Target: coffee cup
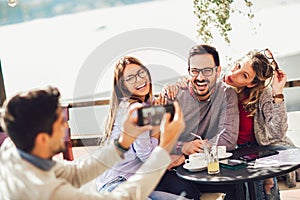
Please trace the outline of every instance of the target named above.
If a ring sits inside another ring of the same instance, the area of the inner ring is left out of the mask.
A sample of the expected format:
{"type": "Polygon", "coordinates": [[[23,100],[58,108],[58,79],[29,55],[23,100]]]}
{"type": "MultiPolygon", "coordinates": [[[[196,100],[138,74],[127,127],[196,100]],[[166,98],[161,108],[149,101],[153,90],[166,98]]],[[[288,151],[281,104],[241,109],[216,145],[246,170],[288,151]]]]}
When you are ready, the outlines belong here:
{"type": "Polygon", "coordinates": [[[226,157],[226,146],[218,146],[218,156],[219,158],[223,158],[226,157]]]}
{"type": "Polygon", "coordinates": [[[190,155],[189,154],[189,158],[185,160],[185,163],[187,163],[193,167],[200,167],[205,165],[205,155],[202,153],[195,153],[190,155]]]}

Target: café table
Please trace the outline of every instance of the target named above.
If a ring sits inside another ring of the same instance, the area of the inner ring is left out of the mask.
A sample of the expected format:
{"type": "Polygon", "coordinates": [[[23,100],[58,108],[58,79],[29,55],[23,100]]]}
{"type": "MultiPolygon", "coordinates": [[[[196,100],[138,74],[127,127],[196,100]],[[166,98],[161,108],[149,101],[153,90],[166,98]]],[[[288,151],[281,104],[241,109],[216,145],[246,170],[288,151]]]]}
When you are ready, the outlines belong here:
{"type": "MultiPolygon", "coordinates": [[[[258,168],[254,168],[254,161],[247,163],[247,167],[239,169],[229,169],[220,167],[220,173],[212,175],[208,174],[206,170],[195,172],[191,172],[183,168],[183,166],[179,166],[176,170],[177,175],[182,178],[188,180],[201,184],[215,186],[216,190],[215,192],[222,192],[222,185],[231,185],[234,192],[234,199],[238,199],[241,200],[246,199],[245,187],[245,183],[247,183],[249,190],[249,196],[251,200],[255,200],[256,198],[254,182],[258,180],[263,180],[272,177],[276,177],[290,172],[300,167],[300,164],[289,165],[281,166],[277,166],[258,168]]],[[[273,149],[273,147],[266,146],[264,147],[250,147],[247,149],[243,148],[242,150],[238,149],[232,152],[233,154],[232,158],[237,158],[242,155],[243,152],[249,152],[257,150],[257,148],[264,149],[273,149]]]]}

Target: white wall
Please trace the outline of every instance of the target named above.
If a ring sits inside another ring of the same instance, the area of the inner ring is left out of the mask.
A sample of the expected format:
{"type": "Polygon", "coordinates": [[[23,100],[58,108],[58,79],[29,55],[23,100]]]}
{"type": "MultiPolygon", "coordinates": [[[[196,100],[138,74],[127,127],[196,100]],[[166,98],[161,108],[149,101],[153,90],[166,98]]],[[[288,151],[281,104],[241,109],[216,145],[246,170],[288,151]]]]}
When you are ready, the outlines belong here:
{"type": "Polygon", "coordinates": [[[288,129],[287,136],[293,141],[296,146],[300,147],[300,125],[299,127],[300,119],[300,111],[295,111],[297,112],[288,112],[288,129]]]}

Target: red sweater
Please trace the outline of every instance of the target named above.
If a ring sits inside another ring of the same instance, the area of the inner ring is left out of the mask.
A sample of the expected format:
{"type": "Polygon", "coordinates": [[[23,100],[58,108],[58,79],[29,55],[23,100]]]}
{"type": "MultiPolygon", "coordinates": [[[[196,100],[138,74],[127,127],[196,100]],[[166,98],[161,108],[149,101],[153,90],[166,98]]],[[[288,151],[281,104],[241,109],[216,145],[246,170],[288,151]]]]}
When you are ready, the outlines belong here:
{"type": "Polygon", "coordinates": [[[237,144],[243,144],[247,142],[254,142],[255,140],[254,134],[253,121],[254,117],[253,116],[249,117],[248,118],[248,114],[244,109],[241,103],[238,104],[239,109],[240,123],[239,128],[239,132],[237,144]]]}

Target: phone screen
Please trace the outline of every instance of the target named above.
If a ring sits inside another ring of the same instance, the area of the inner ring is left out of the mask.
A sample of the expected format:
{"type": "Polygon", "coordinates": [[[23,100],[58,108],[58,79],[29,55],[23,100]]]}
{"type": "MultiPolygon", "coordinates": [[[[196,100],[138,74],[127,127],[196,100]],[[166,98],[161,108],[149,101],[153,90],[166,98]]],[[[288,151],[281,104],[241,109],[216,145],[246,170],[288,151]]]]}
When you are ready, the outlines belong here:
{"type": "Polygon", "coordinates": [[[138,109],[138,125],[142,126],[145,125],[160,125],[163,115],[167,112],[171,113],[171,120],[173,119],[174,115],[174,108],[173,104],[168,104],[166,105],[161,105],[151,106],[145,107],[138,109]]]}
{"type": "Polygon", "coordinates": [[[245,163],[245,161],[233,159],[225,159],[227,160],[223,160],[219,161],[221,165],[222,164],[230,166],[235,166],[240,165],[245,163]]]}
{"type": "Polygon", "coordinates": [[[278,154],[278,151],[268,150],[264,150],[266,151],[263,151],[255,153],[242,156],[241,159],[248,161],[250,161],[260,158],[269,156],[273,155],[278,154]]]}

